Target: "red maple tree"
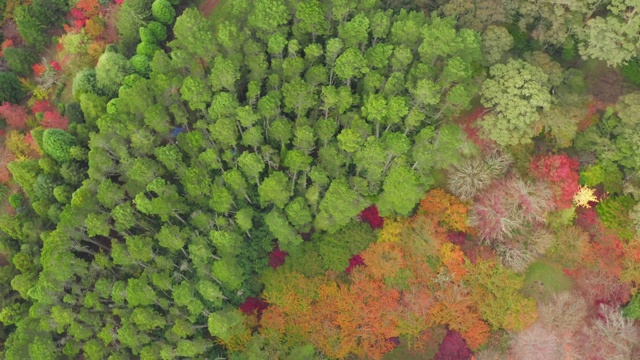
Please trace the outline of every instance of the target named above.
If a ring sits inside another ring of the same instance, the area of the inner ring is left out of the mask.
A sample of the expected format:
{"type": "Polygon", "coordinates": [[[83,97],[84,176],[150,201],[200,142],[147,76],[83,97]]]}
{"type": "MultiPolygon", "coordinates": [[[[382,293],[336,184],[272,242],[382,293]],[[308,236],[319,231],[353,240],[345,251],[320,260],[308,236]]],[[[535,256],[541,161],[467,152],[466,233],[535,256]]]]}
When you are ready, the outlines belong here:
{"type": "Polygon", "coordinates": [[[532,160],[530,167],[533,174],[537,179],[549,181],[553,184],[553,189],[555,197],[555,202],[558,209],[564,209],[572,207],[572,201],[575,194],[579,189],[579,173],[578,175],[579,162],[565,154],[550,154],[548,155],[539,155],[532,160]]]}
{"type": "Polygon", "coordinates": [[[384,220],[379,214],[377,207],[373,205],[362,211],[359,215],[360,220],[368,223],[372,229],[382,228],[384,224],[384,220]]]}
{"type": "Polygon", "coordinates": [[[269,266],[270,266],[274,269],[276,269],[285,262],[286,257],[288,253],[281,250],[278,248],[277,244],[269,255],[269,266]]]}
{"type": "Polygon", "coordinates": [[[6,102],[0,106],[0,117],[4,118],[7,124],[13,128],[22,130],[26,129],[26,122],[28,119],[28,115],[24,108],[18,105],[13,104],[6,102]]]}
{"type": "Polygon", "coordinates": [[[40,123],[43,127],[48,128],[66,129],[69,123],[68,119],[60,114],[59,112],[55,111],[45,111],[43,117],[42,121],[40,123]]]}

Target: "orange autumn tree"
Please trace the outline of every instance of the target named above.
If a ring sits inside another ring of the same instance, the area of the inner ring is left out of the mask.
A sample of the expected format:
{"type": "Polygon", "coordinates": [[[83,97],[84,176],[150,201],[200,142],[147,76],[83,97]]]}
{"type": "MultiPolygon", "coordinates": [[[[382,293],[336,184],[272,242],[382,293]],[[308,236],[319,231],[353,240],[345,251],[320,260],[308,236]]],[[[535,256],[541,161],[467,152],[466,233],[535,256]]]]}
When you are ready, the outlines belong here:
{"type": "Polygon", "coordinates": [[[441,256],[441,264],[438,275],[432,279],[434,291],[435,305],[429,310],[428,317],[432,326],[439,325],[445,325],[461,334],[470,349],[475,350],[489,339],[490,329],[488,325],[482,321],[480,314],[467,286],[462,280],[468,271],[464,264],[470,263],[458,246],[450,243],[445,243],[440,250],[441,256]]]}
{"type": "Polygon", "coordinates": [[[428,192],[424,198],[420,201],[420,212],[432,219],[442,228],[448,231],[463,232],[467,233],[472,230],[467,224],[467,215],[470,209],[470,205],[462,202],[456,197],[446,192],[443,189],[437,188],[428,192]]]}
{"type": "MultiPolygon", "coordinates": [[[[447,327],[460,333],[470,349],[476,350],[488,341],[491,331],[499,329],[514,330],[521,329],[535,320],[537,315],[535,302],[520,295],[519,290],[522,286],[522,277],[495,262],[480,261],[473,265],[457,245],[444,240],[443,232],[452,230],[453,221],[424,214],[407,219],[386,221],[377,241],[358,254],[365,264],[354,267],[348,274],[329,272],[321,276],[309,277],[283,267],[268,271],[264,276],[265,289],[262,297],[270,304],[259,320],[252,323],[257,331],[254,335],[266,341],[272,354],[285,354],[292,349],[309,344],[330,358],[342,359],[354,356],[361,358],[379,359],[397,346],[394,339],[402,336],[412,348],[418,348],[420,343],[427,341],[435,329],[447,327]]],[[[457,200],[440,190],[428,195],[426,203],[444,203],[444,211],[455,207],[457,200]]]]}
{"type": "Polygon", "coordinates": [[[396,346],[391,339],[398,336],[396,313],[399,307],[400,293],[396,290],[389,287],[380,280],[373,279],[360,267],[354,270],[351,275],[351,284],[344,284],[330,283],[319,288],[319,297],[313,308],[316,331],[312,334],[311,338],[313,345],[331,358],[344,358],[351,353],[363,358],[379,359],[396,346]]]}

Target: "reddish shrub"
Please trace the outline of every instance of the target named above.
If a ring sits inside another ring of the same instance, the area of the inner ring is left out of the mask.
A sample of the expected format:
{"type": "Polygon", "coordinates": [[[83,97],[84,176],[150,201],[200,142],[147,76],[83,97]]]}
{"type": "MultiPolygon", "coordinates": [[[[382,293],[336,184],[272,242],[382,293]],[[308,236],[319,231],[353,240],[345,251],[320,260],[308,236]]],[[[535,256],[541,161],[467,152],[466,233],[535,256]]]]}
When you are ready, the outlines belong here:
{"type": "Polygon", "coordinates": [[[466,133],[468,138],[477,145],[480,149],[485,150],[490,149],[495,147],[496,143],[492,140],[483,138],[480,133],[478,127],[478,121],[483,119],[484,115],[488,113],[488,109],[481,106],[473,110],[470,114],[461,117],[456,121],[466,133]]]}
{"type": "Polygon", "coordinates": [[[460,246],[464,245],[464,244],[466,240],[466,234],[463,232],[448,232],[447,235],[447,239],[452,243],[460,246]]]}
{"type": "Polygon", "coordinates": [[[345,270],[345,274],[350,274],[356,266],[358,266],[365,265],[364,260],[359,254],[356,254],[349,259],[349,265],[345,270]]]}
{"type": "Polygon", "coordinates": [[[0,116],[6,120],[6,124],[14,128],[23,130],[26,129],[26,122],[28,118],[28,115],[24,108],[18,105],[13,104],[6,102],[0,107],[0,116]]]}
{"type": "Polygon", "coordinates": [[[14,47],[15,45],[14,41],[11,39],[5,39],[0,46],[0,56],[3,56],[4,50],[8,48],[14,47]]]}
{"type": "Polygon", "coordinates": [[[239,307],[240,311],[247,315],[257,314],[258,318],[260,318],[263,312],[268,306],[267,302],[261,299],[253,297],[248,297],[239,307]]]}
{"type": "Polygon", "coordinates": [[[46,128],[52,128],[63,129],[63,130],[67,128],[69,122],[67,118],[61,115],[56,111],[45,111],[44,114],[43,119],[40,124],[46,128]]]}
{"type": "Polygon", "coordinates": [[[470,359],[472,354],[461,334],[456,331],[452,330],[448,330],[447,334],[441,344],[439,349],[434,358],[434,360],[463,360],[470,359]]]}
{"type": "Polygon", "coordinates": [[[31,112],[35,115],[37,113],[51,111],[56,111],[55,107],[50,101],[46,100],[37,100],[39,101],[35,101],[35,102],[31,108],[31,112]]]}
{"type": "Polygon", "coordinates": [[[76,8],[74,8],[70,10],[70,13],[74,20],[85,20],[86,18],[86,16],[83,10],[76,8]]]}
{"type": "Polygon", "coordinates": [[[32,69],[35,75],[39,77],[46,71],[46,67],[43,65],[39,63],[32,65],[32,69]]]}
{"type": "Polygon", "coordinates": [[[49,64],[54,70],[58,72],[62,71],[62,67],[61,66],[57,61],[53,60],[52,59],[49,64]]]}
{"type": "Polygon", "coordinates": [[[556,206],[560,209],[571,208],[574,194],[579,190],[579,173],[578,175],[579,162],[575,159],[571,158],[565,154],[551,154],[549,155],[541,155],[534,158],[531,163],[530,167],[534,176],[539,179],[549,181],[554,184],[553,189],[555,197],[556,206]]]}
{"type": "Polygon", "coordinates": [[[363,210],[359,215],[359,218],[363,221],[369,223],[370,227],[374,229],[383,227],[384,223],[384,219],[380,216],[377,207],[373,205],[363,210]]]}
{"type": "Polygon", "coordinates": [[[276,244],[276,246],[272,251],[269,256],[269,264],[272,268],[276,269],[285,262],[286,257],[288,253],[281,250],[280,250],[278,246],[276,244]]]}
{"type": "Polygon", "coordinates": [[[589,209],[580,208],[577,212],[576,225],[580,226],[586,231],[590,232],[600,223],[597,212],[594,208],[587,208],[589,209]]]}

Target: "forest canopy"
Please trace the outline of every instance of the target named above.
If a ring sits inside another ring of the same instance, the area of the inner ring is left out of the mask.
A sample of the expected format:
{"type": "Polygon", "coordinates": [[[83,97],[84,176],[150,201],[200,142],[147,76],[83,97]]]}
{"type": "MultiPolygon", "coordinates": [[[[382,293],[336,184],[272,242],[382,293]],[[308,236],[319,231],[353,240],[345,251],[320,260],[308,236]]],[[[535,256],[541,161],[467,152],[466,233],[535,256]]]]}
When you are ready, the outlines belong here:
{"type": "MultiPolygon", "coordinates": [[[[27,150],[7,167],[20,190],[7,198],[12,212],[0,215],[0,246],[11,264],[0,268],[0,295],[0,354],[10,360],[74,358],[95,359],[244,359],[381,358],[408,348],[424,357],[470,359],[472,351],[489,359],[507,353],[515,359],[581,357],[587,354],[633,356],[640,342],[639,319],[638,184],[638,92],[630,92],[602,105],[587,94],[586,76],[575,67],[577,53],[616,66],[636,60],[635,7],[617,0],[600,7],[592,2],[559,6],[544,1],[536,13],[529,2],[487,10],[504,1],[448,2],[440,7],[422,2],[366,0],[232,0],[221,5],[222,16],[207,18],[195,7],[169,0],[124,0],[117,21],[120,44],[105,46],[95,59],[73,58],[76,71],[68,81],[70,104],[44,108],[32,119],[18,106],[24,89],[19,67],[0,74],[0,115],[27,135],[41,156],[29,158],[27,150]],[[610,50],[597,30],[604,27],[610,39],[632,45],[610,50]],[[610,336],[607,325],[626,337],[610,336]],[[552,345],[536,354],[539,343],[552,345]],[[511,345],[494,345],[511,337],[511,345]],[[570,310],[577,320],[565,320],[570,310]]],[[[29,45],[38,48],[46,44],[30,24],[41,15],[35,3],[18,12],[17,24],[29,45]]],[[[65,7],[51,3],[49,23],[62,22],[65,7]]]]}

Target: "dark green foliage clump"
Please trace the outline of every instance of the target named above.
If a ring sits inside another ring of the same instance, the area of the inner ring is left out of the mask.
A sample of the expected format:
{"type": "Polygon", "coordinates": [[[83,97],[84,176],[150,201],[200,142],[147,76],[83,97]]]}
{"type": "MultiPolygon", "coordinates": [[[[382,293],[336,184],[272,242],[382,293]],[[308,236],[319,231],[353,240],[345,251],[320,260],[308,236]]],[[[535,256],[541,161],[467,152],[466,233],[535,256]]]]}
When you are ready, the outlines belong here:
{"type": "Polygon", "coordinates": [[[0,72],[0,103],[8,102],[13,103],[18,103],[20,99],[24,96],[21,83],[15,74],[8,72],[0,72]]]}
{"type": "Polygon", "coordinates": [[[625,79],[635,85],[640,86],[640,59],[633,59],[626,64],[622,66],[620,70],[625,79]]]}
{"type": "Polygon", "coordinates": [[[18,193],[13,193],[9,198],[9,204],[16,210],[22,207],[24,201],[24,197],[22,194],[18,193]]]}

